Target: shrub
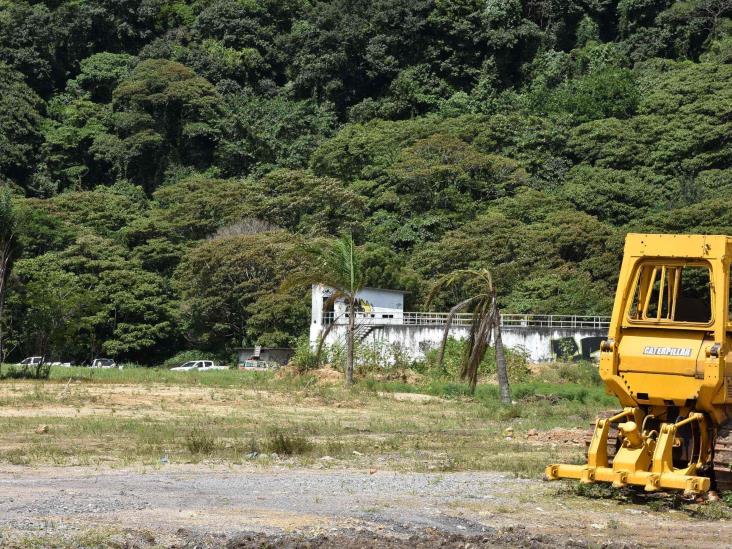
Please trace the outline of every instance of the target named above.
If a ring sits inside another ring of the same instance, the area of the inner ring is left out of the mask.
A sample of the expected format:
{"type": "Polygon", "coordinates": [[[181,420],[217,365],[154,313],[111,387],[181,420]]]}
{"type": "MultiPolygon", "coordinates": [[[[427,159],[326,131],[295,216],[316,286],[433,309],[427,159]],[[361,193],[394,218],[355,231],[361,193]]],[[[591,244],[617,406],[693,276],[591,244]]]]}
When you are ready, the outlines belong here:
{"type": "Polygon", "coordinates": [[[202,427],[197,427],[193,428],[186,438],[186,446],[190,453],[194,455],[203,454],[209,454],[213,452],[216,446],[216,441],[212,434],[209,431],[202,427]]]}
{"type": "Polygon", "coordinates": [[[51,367],[49,363],[45,363],[43,364],[34,366],[24,365],[19,365],[11,364],[3,371],[0,367],[0,379],[49,379],[50,375],[51,367]]]}
{"type": "Polygon", "coordinates": [[[690,515],[696,518],[704,520],[727,520],[732,518],[732,509],[723,501],[719,501],[715,502],[709,502],[705,504],[690,506],[688,510],[690,515]]]}
{"type": "MultiPolygon", "coordinates": [[[[439,355],[439,349],[431,349],[426,354],[426,371],[434,376],[443,376],[456,379],[459,374],[465,345],[465,341],[448,338],[445,348],[444,363],[442,369],[437,362],[439,355]]],[[[524,349],[506,348],[505,353],[509,378],[510,382],[515,383],[523,382],[529,379],[531,372],[528,366],[528,354],[524,349]]],[[[487,351],[484,358],[479,367],[479,376],[483,377],[496,375],[496,369],[495,348],[491,347],[487,351]]]]}
{"type": "Polygon", "coordinates": [[[355,347],[355,360],[358,373],[363,376],[370,374],[396,376],[401,373],[404,374],[415,366],[415,362],[411,358],[407,349],[401,343],[388,343],[380,341],[359,342],[355,347]]]}
{"type": "MultiPolygon", "coordinates": [[[[363,342],[355,341],[354,346],[355,369],[361,377],[371,374],[381,374],[385,372],[403,372],[410,370],[425,369],[423,365],[412,360],[406,348],[397,342],[391,344],[379,341],[367,341],[363,342]]],[[[328,364],[333,368],[340,371],[344,371],[346,360],[346,347],[341,341],[332,345],[324,345],[321,352],[321,364],[328,364]]],[[[307,370],[306,366],[315,362],[314,352],[303,344],[301,349],[299,341],[295,356],[292,361],[300,372],[307,370]]]]}
{"type": "Polygon", "coordinates": [[[301,436],[288,434],[279,429],[274,429],[268,435],[265,442],[266,449],[270,452],[283,455],[298,455],[305,454],[311,451],[313,446],[307,439],[301,436]]]}
{"type": "Polygon", "coordinates": [[[729,491],[729,490],[722,494],[721,501],[730,508],[732,509],[732,491],[729,491]]]}
{"type": "Polygon", "coordinates": [[[568,363],[560,364],[558,368],[559,378],[564,381],[584,385],[596,386],[601,384],[602,382],[597,365],[590,362],[581,362],[577,363],[568,363]]]}
{"type": "Polygon", "coordinates": [[[308,336],[301,336],[297,341],[294,354],[291,361],[299,373],[303,373],[307,371],[318,367],[316,352],[311,347],[308,336]]]}

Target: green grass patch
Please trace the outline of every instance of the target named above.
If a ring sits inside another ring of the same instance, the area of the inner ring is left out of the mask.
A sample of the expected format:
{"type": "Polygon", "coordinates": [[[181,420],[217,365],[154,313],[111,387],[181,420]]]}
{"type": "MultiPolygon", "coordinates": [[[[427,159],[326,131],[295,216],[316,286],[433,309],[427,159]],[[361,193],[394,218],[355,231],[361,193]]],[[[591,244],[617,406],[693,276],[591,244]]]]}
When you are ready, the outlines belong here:
{"type": "Polygon", "coordinates": [[[134,368],[112,369],[96,369],[80,367],[52,367],[48,380],[57,382],[78,381],[91,383],[144,384],[157,383],[169,385],[222,387],[253,386],[268,386],[272,380],[273,376],[272,372],[247,372],[236,369],[214,371],[210,372],[176,372],[163,368],[134,368]]]}
{"type": "Polygon", "coordinates": [[[53,367],[50,381],[9,380],[1,384],[0,413],[0,462],[23,464],[78,465],[105,463],[116,467],[131,464],[186,463],[207,460],[236,463],[254,459],[266,464],[275,459],[306,466],[327,455],[335,459],[334,464],[346,464],[409,471],[495,470],[539,478],[547,463],[583,460],[583,446],[528,444],[526,434],[529,429],[545,430],[557,427],[586,428],[597,412],[615,406],[599,387],[536,379],[512,385],[514,405],[500,404],[496,385],[481,384],[472,396],[466,384],[426,377],[416,384],[372,378],[360,379],[352,389],[337,382],[324,382],[314,375],[282,375],[231,370],[202,373],[150,368],[111,370],[53,367]],[[420,393],[438,398],[404,398],[395,393],[420,393]],[[509,441],[503,433],[508,426],[515,432],[509,441]],[[47,427],[40,435],[37,430],[40,423],[47,427]]]}

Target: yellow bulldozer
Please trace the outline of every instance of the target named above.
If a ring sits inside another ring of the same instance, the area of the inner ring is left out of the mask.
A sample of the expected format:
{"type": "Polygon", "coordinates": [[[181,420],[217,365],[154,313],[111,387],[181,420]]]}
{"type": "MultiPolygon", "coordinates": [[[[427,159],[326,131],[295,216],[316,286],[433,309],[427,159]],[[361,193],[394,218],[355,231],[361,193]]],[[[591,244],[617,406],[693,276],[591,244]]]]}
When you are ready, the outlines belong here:
{"type": "Polygon", "coordinates": [[[546,468],[547,479],[577,479],[583,483],[608,482],[616,487],[641,486],[647,491],[682,490],[688,495],[732,489],[732,291],[730,281],[732,258],[732,236],[627,234],[608,338],[601,343],[599,371],[607,391],[619,400],[622,410],[597,421],[588,448],[587,463],[583,465],[553,464],[546,468]]]}

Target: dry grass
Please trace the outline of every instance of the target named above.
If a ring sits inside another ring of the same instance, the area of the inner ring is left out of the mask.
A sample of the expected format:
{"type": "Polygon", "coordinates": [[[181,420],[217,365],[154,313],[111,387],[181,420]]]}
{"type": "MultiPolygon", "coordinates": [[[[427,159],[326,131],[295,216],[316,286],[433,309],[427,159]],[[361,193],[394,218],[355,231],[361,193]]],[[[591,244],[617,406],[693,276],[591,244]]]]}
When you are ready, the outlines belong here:
{"type": "Polygon", "coordinates": [[[7,381],[0,384],[0,462],[30,465],[123,465],[205,461],[235,463],[252,460],[266,465],[273,462],[321,467],[349,466],[418,471],[487,470],[510,471],[523,476],[539,476],[545,465],[556,460],[576,461],[582,458],[582,449],[575,446],[526,444],[525,431],[531,428],[587,424],[586,419],[598,405],[569,402],[550,405],[543,401],[529,402],[507,409],[480,399],[402,397],[362,386],[349,391],[338,385],[299,380],[247,379],[222,372],[228,384],[211,376],[203,386],[184,378],[180,384],[145,381],[134,383],[89,379],[38,381],[7,381]],[[506,440],[502,433],[509,425],[516,431],[512,440],[506,440]]]}
{"type": "Polygon", "coordinates": [[[123,530],[115,527],[96,527],[80,529],[65,536],[40,532],[33,534],[22,534],[9,530],[4,532],[0,530],[0,539],[3,547],[23,549],[45,549],[51,547],[58,549],[76,549],[80,547],[99,547],[122,546],[122,543],[110,543],[111,539],[118,538],[123,541],[123,530]]]}

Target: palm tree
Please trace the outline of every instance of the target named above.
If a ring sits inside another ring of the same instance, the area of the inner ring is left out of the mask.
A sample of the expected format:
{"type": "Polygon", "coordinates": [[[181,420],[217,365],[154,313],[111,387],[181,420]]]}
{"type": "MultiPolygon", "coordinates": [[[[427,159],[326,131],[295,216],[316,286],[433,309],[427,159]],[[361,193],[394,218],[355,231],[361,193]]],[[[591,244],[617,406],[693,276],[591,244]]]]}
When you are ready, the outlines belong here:
{"type": "Polygon", "coordinates": [[[496,290],[491,273],[486,269],[477,270],[466,269],[454,271],[438,279],[428,297],[428,306],[437,293],[461,281],[479,289],[476,294],[460,302],[451,309],[448,315],[439,354],[438,362],[441,368],[443,366],[445,349],[450,328],[456,314],[464,310],[472,310],[472,319],[468,341],[464,351],[460,374],[462,379],[468,380],[471,394],[475,392],[478,375],[478,369],[492,340],[495,346],[497,374],[501,401],[505,404],[511,404],[510,388],[501,333],[501,319],[496,297],[496,290]]]}
{"type": "MultiPolygon", "coordinates": [[[[364,271],[359,253],[351,233],[344,233],[338,238],[319,239],[306,245],[303,251],[308,265],[304,273],[290,277],[285,283],[285,287],[303,284],[318,284],[331,288],[332,293],[325,305],[325,310],[336,302],[344,302],[346,306],[347,324],[346,332],[347,362],[345,376],[347,386],[353,384],[354,357],[357,295],[364,287],[364,271]]],[[[332,322],[321,335],[316,355],[318,364],[325,340],[338,319],[334,318],[332,322]]]]}

